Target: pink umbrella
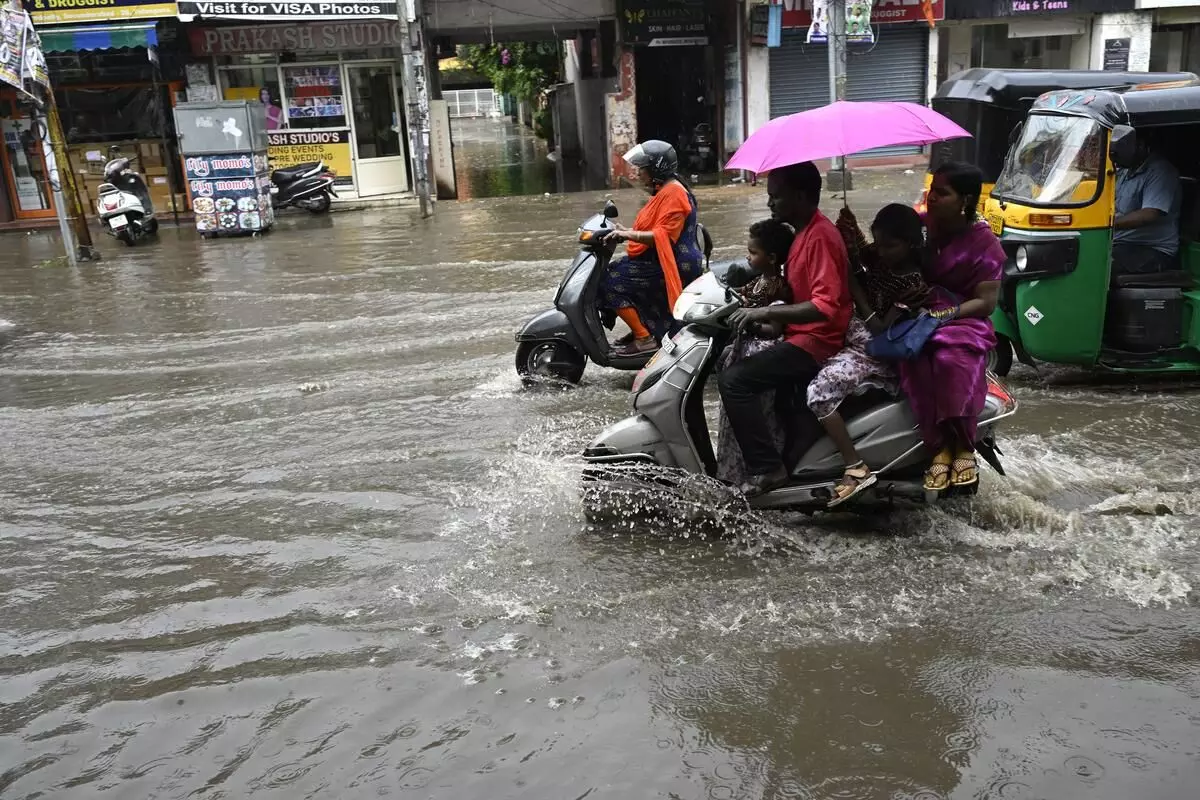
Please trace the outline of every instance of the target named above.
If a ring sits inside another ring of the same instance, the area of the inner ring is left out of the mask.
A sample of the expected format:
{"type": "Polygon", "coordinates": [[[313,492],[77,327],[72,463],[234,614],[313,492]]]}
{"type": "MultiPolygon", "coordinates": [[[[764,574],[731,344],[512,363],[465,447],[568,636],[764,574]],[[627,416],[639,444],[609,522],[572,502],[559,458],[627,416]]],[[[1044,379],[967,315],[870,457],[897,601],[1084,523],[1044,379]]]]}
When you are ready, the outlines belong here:
{"type": "Polygon", "coordinates": [[[857,153],[881,147],[925,144],[972,135],[942,115],[925,106],[907,102],[854,102],[840,101],[827,106],[774,119],[749,137],[726,165],[726,169],[739,169],[762,173],[777,167],[857,153]]]}

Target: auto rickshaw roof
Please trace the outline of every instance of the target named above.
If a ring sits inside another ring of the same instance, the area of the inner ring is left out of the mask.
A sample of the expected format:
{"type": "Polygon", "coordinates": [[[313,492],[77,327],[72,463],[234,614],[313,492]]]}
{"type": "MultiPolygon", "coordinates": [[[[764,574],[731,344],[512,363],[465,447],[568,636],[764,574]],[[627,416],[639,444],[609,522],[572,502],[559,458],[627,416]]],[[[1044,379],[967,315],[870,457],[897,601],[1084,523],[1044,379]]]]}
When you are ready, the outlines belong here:
{"type": "Polygon", "coordinates": [[[1200,124],[1200,81],[1193,80],[1184,85],[1135,87],[1116,90],[1103,90],[1055,91],[1044,94],[1033,105],[1032,112],[1046,112],[1089,117],[1109,128],[1118,125],[1129,125],[1136,128],[1194,124],[1200,124]]]}
{"type": "Polygon", "coordinates": [[[1056,90],[1114,88],[1142,84],[1198,81],[1197,76],[1190,72],[1114,72],[1082,70],[994,69],[984,68],[973,68],[951,75],[937,90],[933,102],[954,100],[992,104],[1012,108],[1027,107],[1042,94],[1056,90]]]}

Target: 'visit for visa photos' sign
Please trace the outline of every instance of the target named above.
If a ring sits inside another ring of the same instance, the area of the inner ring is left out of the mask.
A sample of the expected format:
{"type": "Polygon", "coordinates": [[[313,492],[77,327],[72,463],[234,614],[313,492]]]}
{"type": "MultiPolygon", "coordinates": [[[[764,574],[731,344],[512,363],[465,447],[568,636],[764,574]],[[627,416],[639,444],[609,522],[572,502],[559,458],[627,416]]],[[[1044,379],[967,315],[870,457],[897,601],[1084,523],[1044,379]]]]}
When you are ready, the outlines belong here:
{"type": "MultiPolygon", "coordinates": [[[[909,22],[923,22],[926,18],[921,0],[874,0],[869,20],[872,25],[909,22]]],[[[812,0],[782,0],[783,9],[782,20],[782,28],[810,28],[813,22],[812,7],[812,0]]],[[[932,0],[932,15],[935,20],[945,19],[945,0],[932,0]]]]}
{"type": "Polygon", "coordinates": [[[206,18],[245,19],[264,21],[321,20],[346,19],[396,18],[398,7],[396,0],[376,2],[247,2],[243,0],[228,0],[213,2],[200,2],[185,0],[178,3],[180,16],[186,20],[196,17],[206,18]]]}

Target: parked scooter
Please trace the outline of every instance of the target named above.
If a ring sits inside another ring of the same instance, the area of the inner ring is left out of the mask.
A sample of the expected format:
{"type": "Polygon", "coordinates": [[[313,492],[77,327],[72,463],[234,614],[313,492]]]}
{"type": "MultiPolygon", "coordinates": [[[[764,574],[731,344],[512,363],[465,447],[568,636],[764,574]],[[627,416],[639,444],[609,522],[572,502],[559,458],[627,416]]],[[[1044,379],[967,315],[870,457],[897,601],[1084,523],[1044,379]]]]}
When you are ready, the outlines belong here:
{"type": "Polygon", "coordinates": [[[119,148],[114,146],[110,151],[110,160],[104,168],[105,182],[98,186],[97,211],[104,231],[131,246],[157,233],[159,226],[145,180],[130,168],[131,159],[121,157],[119,148]]]}
{"type": "Polygon", "coordinates": [[[337,196],[334,187],[336,176],[334,172],[325,168],[323,161],[299,164],[291,167],[274,170],[271,177],[271,195],[273,207],[278,210],[292,206],[305,209],[315,214],[325,213],[330,210],[332,198],[337,196]]]}
{"type": "MultiPolygon", "coordinates": [[[[608,200],[602,213],[593,215],[578,228],[579,252],[568,268],[554,299],[554,309],[542,312],[525,324],[517,334],[516,370],[527,386],[542,378],[575,383],[580,381],[589,358],[598,365],[626,370],[639,370],[655,355],[653,351],[627,356],[618,354],[607,339],[598,304],[598,293],[617,243],[604,235],[612,229],[608,222],[618,216],[618,208],[608,200]]],[[[711,237],[702,225],[698,225],[700,242],[707,263],[713,248],[711,237]]]]}
{"type": "MultiPolygon", "coordinates": [[[[633,390],[634,415],[609,427],[584,451],[584,482],[604,481],[609,485],[645,485],[645,471],[629,467],[647,467],[660,476],[664,467],[694,474],[716,475],[716,458],[704,410],[704,388],[732,334],[726,320],[741,304],[736,292],[721,285],[723,281],[745,285],[715,270],[687,288],[675,307],[676,317],[688,324],[675,336],[663,342],[663,347],[635,379],[633,390]]],[[[839,508],[862,507],[898,499],[932,502],[955,492],[975,493],[978,486],[939,493],[924,490],[923,475],[929,460],[907,401],[877,391],[848,399],[841,409],[859,454],[877,469],[878,483],[839,508]]],[[[825,509],[845,468],[839,453],[811,415],[784,421],[789,429],[784,459],[792,475],[790,483],[750,500],[752,507],[812,511],[825,509]]],[[[997,423],[1014,415],[1019,406],[1000,380],[989,374],[986,405],[979,419],[977,453],[1000,474],[1004,474],[994,437],[997,423]]]]}

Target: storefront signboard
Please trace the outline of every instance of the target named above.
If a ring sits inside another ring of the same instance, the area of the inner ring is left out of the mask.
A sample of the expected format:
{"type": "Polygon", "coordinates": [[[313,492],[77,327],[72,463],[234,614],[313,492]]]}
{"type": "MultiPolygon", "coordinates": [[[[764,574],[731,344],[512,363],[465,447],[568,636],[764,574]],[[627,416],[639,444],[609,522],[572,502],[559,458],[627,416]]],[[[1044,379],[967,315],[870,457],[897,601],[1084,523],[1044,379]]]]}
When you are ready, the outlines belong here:
{"type": "MultiPolygon", "coordinates": [[[[926,22],[925,10],[921,0],[874,0],[870,15],[871,25],[911,22],[926,22]]],[[[813,0],[783,0],[783,28],[810,28],[813,21],[813,0]]],[[[945,19],[945,0],[933,0],[931,7],[933,20],[945,19]]],[[[854,2],[847,2],[848,14],[854,2]]]]}
{"type": "Polygon", "coordinates": [[[948,6],[946,18],[954,20],[984,20],[991,21],[1008,17],[1026,17],[1046,15],[1082,15],[1128,11],[1133,10],[1138,0],[956,0],[948,6]]]}
{"type": "Polygon", "coordinates": [[[704,45],[708,43],[707,11],[704,0],[624,0],[621,7],[621,29],[624,42],[628,44],[655,46],[704,45]]]}
{"type": "Polygon", "coordinates": [[[176,17],[178,13],[177,2],[164,3],[159,0],[23,0],[24,7],[29,11],[35,24],[40,25],[67,24],[94,22],[115,22],[138,19],[148,19],[176,17]]]}
{"type": "Polygon", "coordinates": [[[280,130],[269,133],[269,154],[272,169],[280,169],[304,163],[321,161],[337,175],[336,185],[353,185],[352,156],[349,129],[280,130]]]}
{"type": "Polygon", "coordinates": [[[1132,40],[1131,38],[1104,39],[1103,60],[1103,71],[1125,72],[1129,70],[1130,55],[1132,40]]]}
{"type": "Polygon", "coordinates": [[[327,52],[373,48],[392,48],[400,46],[400,33],[398,21],[370,20],[353,22],[299,22],[277,25],[191,28],[188,33],[192,55],[200,56],[229,55],[259,53],[316,51],[327,52]]]}
{"type": "Polygon", "coordinates": [[[396,1],[336,2],[249,2],[242,0],[227,0],[216,2],[199,2],[192,0],[184,0],[178,3],[179,16],[187,22],[195,18],[240,19],[261,21],[364,19],[397,19],[398,5],[396,1]]]}

